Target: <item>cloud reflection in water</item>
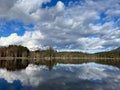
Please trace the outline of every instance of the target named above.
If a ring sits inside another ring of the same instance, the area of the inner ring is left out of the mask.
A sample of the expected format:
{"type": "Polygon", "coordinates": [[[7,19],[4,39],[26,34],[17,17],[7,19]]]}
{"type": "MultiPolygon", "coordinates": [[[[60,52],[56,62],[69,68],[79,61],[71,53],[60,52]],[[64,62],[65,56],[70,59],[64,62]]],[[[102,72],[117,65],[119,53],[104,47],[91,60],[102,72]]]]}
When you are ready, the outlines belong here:
{"type": "Polygon", "coordinates": [[[120,86],[120,69],[112,66],[105,65],[94,63],[86,63],[82,64],[57,64],[56,67],[55,65],[51,71],[47,70],[49,69],[44,65],[39,65],[39,66],[31,64],[26,67],[26,69],[18,71],[8,71],[5,69],[0,69],[0,89],[10,89],[11,87],[15,90],[15,89],[19,90],[20,89],[27,90],[25,89],[36,90],[40,90],[38,89],[45,90],[50,90],[48,89],[57,90],[55,89],[60,90],[81,90],[79,89],[86,90],[119,90],[120,86]],[[19,89],[18,88],[19,86],[19,89]]]}

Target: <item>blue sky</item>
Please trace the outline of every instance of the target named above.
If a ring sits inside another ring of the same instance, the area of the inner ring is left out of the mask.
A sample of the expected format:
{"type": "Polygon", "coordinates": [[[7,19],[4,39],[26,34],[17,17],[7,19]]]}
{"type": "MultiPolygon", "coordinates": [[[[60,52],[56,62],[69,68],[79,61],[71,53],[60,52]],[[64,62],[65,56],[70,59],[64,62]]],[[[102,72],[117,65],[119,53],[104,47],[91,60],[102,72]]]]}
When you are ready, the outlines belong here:
{"type": "Polygon", "coordinates": [[[51,0],[51,2],[45,3],[42,4],[42,8],[48,7],[52,7],[56,5],[58,1],[59,1],[63,2],[66,7],[67,7],[71,4],[70,3],[74,5],[75,4],[79,3],[80,4],[79,2],[83,2],[85,0],[51,0]]]}
{"type": "Polygon", "coordinates": [[[65,0],[33,0],[35,1],[27,0],[10,0],[12,1],[4,0],[0,0],[0,43],[1,41],[0,46],[7,46],[12,44],[21,45],[28,47],[30,50],[43,49],[44,49],[50,46],[58,50],[64,51],[65,50],[70,51],[68,50],[75,51],[86,51],[91,53],[114,49],[115,48],[120,47],[120,1],[118,0],[65,0]]]}

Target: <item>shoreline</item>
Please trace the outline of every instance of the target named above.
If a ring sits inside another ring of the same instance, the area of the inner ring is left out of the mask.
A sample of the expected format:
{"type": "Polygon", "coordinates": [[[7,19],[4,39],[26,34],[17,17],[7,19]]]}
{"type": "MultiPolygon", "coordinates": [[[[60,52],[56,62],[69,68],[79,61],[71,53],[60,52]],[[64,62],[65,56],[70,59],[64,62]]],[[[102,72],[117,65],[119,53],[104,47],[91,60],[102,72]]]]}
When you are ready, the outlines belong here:
{"type": "Polygon", "coordinates": [[[0,60],[19,60],[17,59],[26,60],[111,60],[115,59],[116,60],[120,60],[120,58],[111,58],[97,57],[99,58],[95,57],[44,57],[40,58],[32,57],[34,58],[30,57],[0,57],[0,60]]]}

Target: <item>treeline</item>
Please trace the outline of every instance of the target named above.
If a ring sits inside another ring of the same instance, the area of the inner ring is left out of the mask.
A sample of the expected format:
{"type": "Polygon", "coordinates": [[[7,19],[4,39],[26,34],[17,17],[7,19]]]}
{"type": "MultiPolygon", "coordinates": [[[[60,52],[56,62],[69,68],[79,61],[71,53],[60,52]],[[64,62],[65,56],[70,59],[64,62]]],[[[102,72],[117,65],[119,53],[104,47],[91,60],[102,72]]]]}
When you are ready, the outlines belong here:
{"type": "Polygon", "coordinates": [[[110,51],[97,53],[93,54],[91,54],[80,52],[58,52],[51,47],[50,47],[45,50],[39,50],[33,51],[29,51],[28,48],[27,48],[23,46],[11,45],[7,47],[0,47],[0,57],[23,57],[35,59],[89,59],[104,58],[120,58],[120,48],[110,51]]]}
{"type": "Polygon", "coordinates": [[[26,47],[22,46],[12,45],[7,46],[9,47],[0,47],[0,57],[28,57],[30,53],[30,52],[26,47]]]}

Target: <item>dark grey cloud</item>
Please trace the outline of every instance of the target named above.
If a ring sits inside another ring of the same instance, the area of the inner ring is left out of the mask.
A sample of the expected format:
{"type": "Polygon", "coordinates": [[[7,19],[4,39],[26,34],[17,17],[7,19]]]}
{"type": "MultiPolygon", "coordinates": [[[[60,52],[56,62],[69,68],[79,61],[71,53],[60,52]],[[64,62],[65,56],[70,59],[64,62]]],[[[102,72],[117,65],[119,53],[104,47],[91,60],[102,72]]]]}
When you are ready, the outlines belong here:
{"type": "Polygon", "coordinates": [[[4,13],[8,12],[14,5],[15,4],[17,0],[0,0],[0,12],[1,14],[4,13]]]}

